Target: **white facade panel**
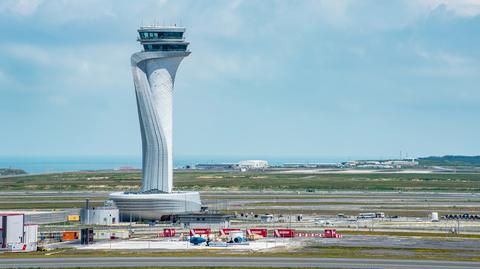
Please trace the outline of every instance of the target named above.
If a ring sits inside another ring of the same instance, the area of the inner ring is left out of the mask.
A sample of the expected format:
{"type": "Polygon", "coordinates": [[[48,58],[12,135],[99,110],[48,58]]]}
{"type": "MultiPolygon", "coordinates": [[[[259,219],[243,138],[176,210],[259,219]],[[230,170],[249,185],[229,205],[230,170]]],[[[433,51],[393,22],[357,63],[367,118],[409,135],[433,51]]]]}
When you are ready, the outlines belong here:
{"type": "Polygon", "coordinates": [[[6,248],[8,244],[23,243],[24,223],[24,214],[9,214],[0,216],[1,220],[1,226],[0,247],[6,248]]]}
{"type": "Polygon", "coordinates": [[[24,226],[25,230],[25,238],[24,242],[25,246],[25,251],[37,251],[38,233],[38,225],[26,225],[24,226]]]}
{"type": "Polygon", "coordinates": [[[173,87],[176,71],[182,59],[190,53],[187,52],[140,52],[132,55],[132,69],[134,80],[141,131],[142,143],[142,167],[143,171],[142,182],[142,192],[157,190],[163,192],[171,192],[173,187],[173,164],[172,117],[173,87]]]}
{"type": "Polygon", "coordinates": [[[118,192],[120,193],[112,193],[109,198],[113,200],[121,212],[121,218],[126,219],[130,217],[143,219],[158,220],[163,215],[168,215],[189,212],[199,212],[201,208],[200,196],[198,192],[178,192],[166,193],[146,194],[138,193],[140,194],[118,192]]]}
{"type": "Polygon", "coordinates": [[[25,225],[25,243],[29,244],[32,243],[36,243],[38,240],[38,225],[25,225]]]}

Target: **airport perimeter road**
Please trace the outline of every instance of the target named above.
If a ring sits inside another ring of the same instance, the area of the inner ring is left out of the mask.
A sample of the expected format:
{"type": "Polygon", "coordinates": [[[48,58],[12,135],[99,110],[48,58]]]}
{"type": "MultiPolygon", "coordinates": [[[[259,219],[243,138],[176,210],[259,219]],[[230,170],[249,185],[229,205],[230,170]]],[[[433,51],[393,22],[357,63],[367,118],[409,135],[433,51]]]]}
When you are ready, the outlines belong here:
{"type": "Polygon", "coordinates": [[[329,268],[368,268],[373,269],[384,268],[395,269],[418,268],[436,268],[463,269],[480,268],[480,263],[472,262],[463,262],[441,261],[436,260],[428,261],[402,260],[372,259],[354,259],[332,258],[292,258],[286,257],[282,258],[276,257],[106,257],[90,258],[87,257],[83,258],[22,258],[18,259],[0,258],[0,268],[56,268],[79,267],[146,267],[153,266],[162,267],[166,266],[185,267],[202,266],[206,267],[217,266],[248,267],[306,267],[329,268]]]}

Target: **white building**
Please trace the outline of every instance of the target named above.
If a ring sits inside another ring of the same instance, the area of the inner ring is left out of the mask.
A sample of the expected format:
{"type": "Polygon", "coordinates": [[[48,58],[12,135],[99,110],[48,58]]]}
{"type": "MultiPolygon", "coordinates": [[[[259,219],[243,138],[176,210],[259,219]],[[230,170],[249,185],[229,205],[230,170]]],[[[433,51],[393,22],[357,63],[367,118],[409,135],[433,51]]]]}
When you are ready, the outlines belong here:
{"type": "Polygon", "coordinates": [[[187,49],[189,43],[184,38],[185,28],[173,26],[161,27],[153,26],[151,27],[141,27],[138,31],[139,35],[138,40],[143,47],[143,51],[135,53],[131,56],[131,61],[142,140],[142,184],[140,193],[114,193],[110,196],[120,210],[121,214],[133,215],[134,218],[155,219],[164,214],[170,214],[200,211],[201,204],[199,192],[173,193],[172,121],[173,86],[178,66],[184,58],[191,53],[187,49]]]}
{"type": "Polygon", "coordinates": [[[215,229],[228,228],[230,224],[230,220],[234,217],[232,215],[216,214],[211,214],[197,213],[195,214],[190,214],[178,215],[178,221],[182,226],[184,228],[206,228],[215,229]]]}
{"type": "Polygon", "coordinates": [[[392,160],[384,162],[384,163],[389,164],[397,168],[407,167],[411,167],[418,166],[419,163],[413,159],[411,160],[392,160]]]}
{"type": "Polygon", "coordinates": [[[38,239],[37,235],[38,229],[38,225],[25,225],[24,221],[26,217],[22,214],[10,213],[0,213],[0,249],[8,251],[18,252],[27,251],[37,251],[37,243],[38,239]]]}
{"type": "Polygon", "coordinates": [[[112,207],[93,207],[91,208],[82,208],[80,212],[80,219],[82,224],[97,225],[111,225],[118,224],[119,220],[119,209],[112,207]]]}
{"type": "Polygon", "coordinates": [[[268,161],[264,160],[242,160],[244,161],[240,161],[239,164],[240,169],[251,170],[260,170],[265,169],[269,167],[268,161]]]}

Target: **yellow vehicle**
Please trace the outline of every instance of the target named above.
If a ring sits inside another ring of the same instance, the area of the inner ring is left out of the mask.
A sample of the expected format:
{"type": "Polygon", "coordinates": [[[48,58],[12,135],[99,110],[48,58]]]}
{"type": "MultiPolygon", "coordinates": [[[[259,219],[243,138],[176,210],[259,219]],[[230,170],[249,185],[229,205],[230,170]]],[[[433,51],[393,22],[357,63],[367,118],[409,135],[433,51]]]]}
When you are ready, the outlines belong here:
{"type": "Polygon", "coordinates": [[[68,215],[67,220],[70,221],[80,221],[80,216],[78,215],[68,215]]]}

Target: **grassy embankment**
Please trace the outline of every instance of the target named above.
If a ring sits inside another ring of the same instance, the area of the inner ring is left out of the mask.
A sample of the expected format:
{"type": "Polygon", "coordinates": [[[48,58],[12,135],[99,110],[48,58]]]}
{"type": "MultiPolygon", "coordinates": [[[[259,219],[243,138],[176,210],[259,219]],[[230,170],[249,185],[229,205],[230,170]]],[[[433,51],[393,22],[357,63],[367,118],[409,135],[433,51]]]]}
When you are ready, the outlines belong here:
{"type": "MultiPolygon", "coordinates": [[[[320,198],[325,199],[325,195],[311,193],[305,194],[304,190],[341,191],[394,191],[475,192],[480,191],[480,174],[363,174],[316,174],[310,175],[270,173],[232,173],[210,172],[175,172],[174,177],[175,185],[177,190],[223,191],[248,190],[257,191],[261,190],[292,191],[299,191],[304,194],[290,196],[279,194],[275,196],[266,196],[262,195],[262,199],[313,199],[320,198]]],[[[89,197],[93,205],[99,205],[111,191],[136,190],[140,188],[141,175],[137,172],[80,172],[75,173],[63,173],[40,175],[31,175],[0,178],[0,190],[5,191],[70,191],[105,192],[103,196],[89,197]]],[[[83,194],[70,194],[63,197],[41,197],[33,194],[29,196],[21,196],[7,195],[0,197],[0,209],[33,208],[41,209],[52,208],[81,207],[87,197],[83,194]]],[[[305,206],[320,204],[312,201],[286,203],[274,201],[270,202],[265,201],[254,205],[259,210],[255,211],[261,213],[262,206],[277,205],[305,206]]],[[[201,197],[205,200],[237,199],[258,199],[258,196],[242,195],[238,197],[225,195],[213,196],[207,193],[201,197]]],[[[353,198],[353,196],[339,196],[331,197],[333,201],[321,201],[323,205],[338,205],[343,203],[332,198],[353,198]]],[[[393,214],[400,209],[383,207],[384,211],[391,210],[393,214]]],[[[448,212],[451,208],[437,208],[440,213],[448,212]]],[[[460,207],[451,210],[459,211],[460,207]]],[[[312,213],[307,209],[304,213],[312,213]]],[[[419,211],[419,215],[425,213],[419,211]]]]}
{"type": "Polygon", "coordinates": [[[340,234],[352,235],[356,235],[369,236],[367,235],[376,236],[393,236],[416,237],[427,237],[442,238],[446,239],[450,238],[455,239],[461,238],[476,239],[480,239],[480,234],[456,234],[450,233],[428,232],[420,232],[386,231],[360,231],[348,230],[338,229],[340,234]]]}
{"type": "Polygon", "coordinates": [[[422,248],[401,248],[379,247],[356,247],[334,246],[311,246],[288,251],[283,250],[272,252],[233,252],[218,250],[174,251],[154,251],[112,250],[108,251],[98,250],[86,250],[80,251],[72,249],[67,249],[63,251],[28,253],[4,253],[0,258],[39,258],[43,257],[47,258],[60,257],[146,257],[200,257],[205,256],[214,257],[219,256],[223,257],[227,256],[236,257],[246,256],[263,257],[285,257],[308,258],[367,258],[390,259],[442,260],[461,261],[476,261],[480,262],[480,251],[472,250],[458,250],[444,249],[422,248]]]}
{"type": "MultiPolygon", "coordinates": [[[[480,174],[381,174],[377,173],[371,174],[317,174],[311,175],[271,173],[236,173],[202,172],[176,172],[174,176],[174,183],[177,190],[201,190],[205,191],[212,190],[283,190],[287,191],[324,190],[390,191],[437,191],[460,192],[480,192],[480,174]]],[[[78,190],[93,191],[139,190],[141,177],[140,173],[112,172],[93,172],[91,173],[65,173],[42,175],[29,175],[18,177],[10,177],[0,178],[0,190],[5,191],[74,191],[78,190]]]]}

